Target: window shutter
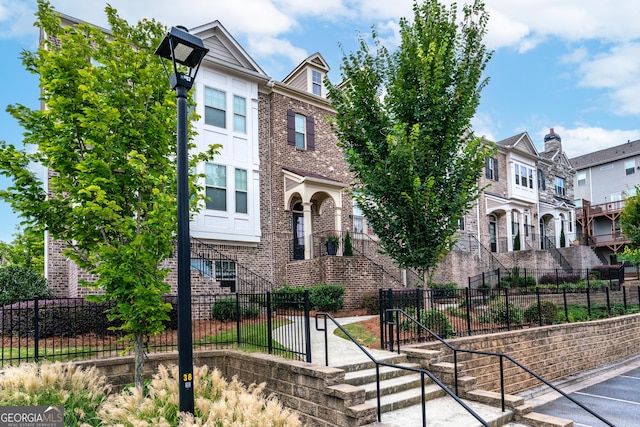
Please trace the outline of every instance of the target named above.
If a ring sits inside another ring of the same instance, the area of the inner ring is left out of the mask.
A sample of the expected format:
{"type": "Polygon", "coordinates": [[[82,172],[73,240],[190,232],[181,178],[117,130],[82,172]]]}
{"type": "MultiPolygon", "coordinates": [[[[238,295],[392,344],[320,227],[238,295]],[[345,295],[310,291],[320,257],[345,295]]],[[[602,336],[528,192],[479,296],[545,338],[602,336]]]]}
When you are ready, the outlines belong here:
{"type": "Polygon", "coordinates": [[[494,165],[494,177],[495,181],[497,181],[499,180],[499,176],[498,159],[496,158],[492,158],[494,165]]]}
{"type": "Polygon", "coordinates": [[[541,177],[542,189],[542,190],[546,190],[546,178],[544,172],[545,171],[540,170],[541,177]]]}
{"type": "Polygon", "coordinates": [[[306,119],[307,142],[307,149],[310,150],[314,150],[315,148],[315,137],[314,120],[313,116],[307,116],[306,119]]]}
{"type": "Polygon", "coordinates": [[[491,179],[490,166],[492,162],[492,158],[488,157],[486,157],[485,160],[485,176],[487,179],[491,179]]]}
{"type": "Polygon", "coordinates": [[[287,139],[288,145],[293,146],[295,146],[295,113],[291,110],[287,110],[287,139]]]}

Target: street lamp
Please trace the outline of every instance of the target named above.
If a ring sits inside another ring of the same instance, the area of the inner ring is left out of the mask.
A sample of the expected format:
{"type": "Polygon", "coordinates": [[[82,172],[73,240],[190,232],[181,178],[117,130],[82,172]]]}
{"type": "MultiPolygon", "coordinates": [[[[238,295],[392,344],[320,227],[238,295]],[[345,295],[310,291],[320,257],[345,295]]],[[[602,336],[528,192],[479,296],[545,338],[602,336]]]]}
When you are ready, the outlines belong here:
{"type": "Polygon", "coordinates": [[[183,412],[194,413],[193,376],[192,323],[191,314],[190,253],[188,162],[187,127],[187,94],[193,83],[201,62],[208,51],[200,38],[189,34],[185,27],[172,27],[154,53],[173,62],[173,73],[170,77],[166,65],[162,62],[171,86],[176,91],[177,103],[177,220],[178,224],[177,245],[177,270],[178,282],[177,286],[178,304],[178,354],[179,376],[179,409],[183,412]],[[186,74],[178,70],[178,65],[189,69],[186,74]]]}

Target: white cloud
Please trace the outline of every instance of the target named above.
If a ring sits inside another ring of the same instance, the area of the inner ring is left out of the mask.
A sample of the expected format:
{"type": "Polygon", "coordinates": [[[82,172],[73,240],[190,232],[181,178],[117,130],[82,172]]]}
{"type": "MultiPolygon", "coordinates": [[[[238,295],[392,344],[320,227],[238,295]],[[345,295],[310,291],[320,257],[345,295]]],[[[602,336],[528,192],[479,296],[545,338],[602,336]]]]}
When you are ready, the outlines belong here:
{"type": "MultiPolygon", "coordinates": [[[[625,143],[629,140],[636,140],[640,139],[640,129],[632,130],[611,130],[598,127],[586,126],[580,125],[576,127],[568,128],[557,124],[554,128],[555,133],[559,134],[562,139],[562,146],[568,157],[570,158],[607,148],[625,143]]],[[[543,140],[544,136],[549,133],[549,128],[540,128],[535,134],[534,140],[543,140]]]]}
{"type": "Polygon", "coordinates": [[[474,134],[479,137],[483,137],[491,141],[495,141],[495,137],[494,133],[498,127],[489,114],[480,112],[478,112],[471,120],[471,124],[474,134]]]}
{"type": "Polygon", "coordinates": [[[580,77],[579,86],[610,90],[609,95],[612,102],[614,111],[619,114],[640,114],[640,83],[638,79],[640,72],[640,43],[626,43],[614,47],[608,52],[599,55],[592,59],[581,64],[578,71],[580,77]]]}
{"type": "Polygon", "coordinates": [[[289,60],[297,65],[309,55],[305,49],[295,47],[289,40],[272,37],[257,37],[248,37],[248,46],[253,55],[258,58],[268,58],[275,55],[288,58],[289,60]]]}
{"type": "Polygon", "coordinates": [[[22,38],[26,36],[37,36],[37,31],[32,25],[35,20],[33,14],[35,10],[33,6],[26,2],[18,0],[0,0],[0,38],[22,38]]]}
{"type": "Polygon", "coordinates": [[[579,64],[584,62],[589,58],[589,53],[587,49],[583,46],[582,46],[561,57],[561,62],[567,64],[579,64]]]}

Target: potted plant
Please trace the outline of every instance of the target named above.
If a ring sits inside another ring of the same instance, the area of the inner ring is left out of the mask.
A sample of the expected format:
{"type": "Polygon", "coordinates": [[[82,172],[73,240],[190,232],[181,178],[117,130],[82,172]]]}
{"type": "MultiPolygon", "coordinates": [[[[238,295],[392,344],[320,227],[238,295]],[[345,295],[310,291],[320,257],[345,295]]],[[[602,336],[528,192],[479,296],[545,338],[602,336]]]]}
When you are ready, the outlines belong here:
{"type": "Polygon", "coordinates": [[[328,255],[336,255],[340,240],[339,236],[335,233],[331,232],[333,233],[328,234],[325,243],[328,255]]]}

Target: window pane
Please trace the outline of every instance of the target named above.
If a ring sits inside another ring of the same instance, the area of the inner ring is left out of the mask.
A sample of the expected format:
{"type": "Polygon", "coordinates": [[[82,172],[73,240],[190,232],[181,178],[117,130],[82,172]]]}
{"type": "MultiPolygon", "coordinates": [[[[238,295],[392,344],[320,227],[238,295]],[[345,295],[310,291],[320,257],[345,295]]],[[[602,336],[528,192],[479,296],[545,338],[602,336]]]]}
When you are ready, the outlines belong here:
{"type": "Polygon", "coordinates": [[[235,204],[236,202],[236,212],[239,213],[246,213],[248,212],[247,205],[247,193],[245,192],[240,191],[236,191],[235,204]]]}
{"type": "Polygon", "coordinates": [[[205,107],[205,124],[206,124],[222,128],[225,128],[226,116],[226,112],[221,110],[216,109],[209,107],[205,107]]]}
{"type": "Polygon", "coordinates": [[[247,189],[247,170],[237,169],[235,171],[235,186],[236,190],[241,190],[246,191],[247,189]]]}
{"type": "Polygon", "coordinates": [[[210,88],[205,87],[205,123],[217,127],[226,128],[226,96],[225,92],[210,88]]]}
{"type": "Polygon", "coordinates": [[[206,202],[206,208],[213,210],[226,211],[226,190],[218,188],[210,187],[206,187],[206,195],[208,199],[206,202]]]}
{"type": "Polygon", "coordinates": [[[628,160],[630,161],[625,161],[625,167],[626,175],[630,175],[635,173],[635,160],[628,160]]]}
{"type": "Polygon", "coordinates": [[[320,96],[322,95],[321,91],[322,91],[321,73],[315,70],[312,70],[312,88],[313,94],[320,96]]]}
{"type": "Polygon", "coordinates": [[[248,213],[247,178],[247,170],[235,169],[235,187],[236,191],[235,198],[235,208],[237,213],[248,213]]]}
{"type": "Polygon", "coordinates": [[[226,188],[226,166],[207,163],[205,172],[206,174],[206,185],[214,186],[219,187],[226,188]]]}
{"type": "Polygon", "coordinates": [[[246,133],[246,101],[244,97],[234,96],[234,131],[239,132],[246,133]]]}
{"type": "Polygon", "coordinates": [[[226,110],[226,96],[225,92],[210,88],[205,87],[205,105],[211,107],[223,110],[226,110]]]}

